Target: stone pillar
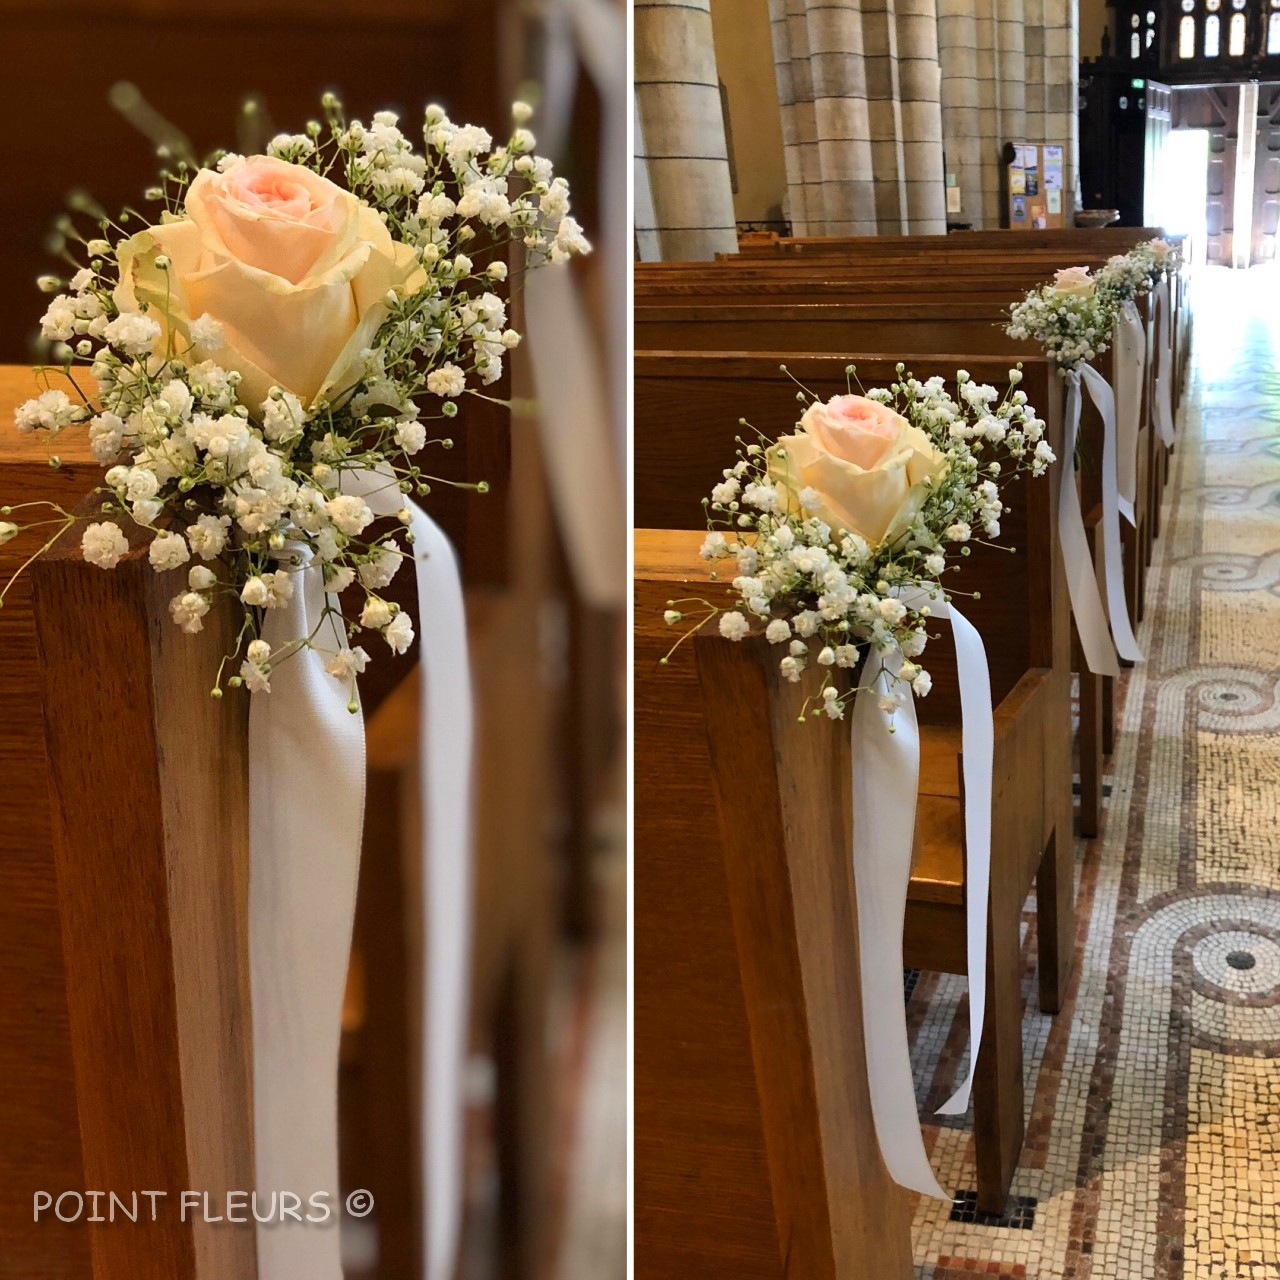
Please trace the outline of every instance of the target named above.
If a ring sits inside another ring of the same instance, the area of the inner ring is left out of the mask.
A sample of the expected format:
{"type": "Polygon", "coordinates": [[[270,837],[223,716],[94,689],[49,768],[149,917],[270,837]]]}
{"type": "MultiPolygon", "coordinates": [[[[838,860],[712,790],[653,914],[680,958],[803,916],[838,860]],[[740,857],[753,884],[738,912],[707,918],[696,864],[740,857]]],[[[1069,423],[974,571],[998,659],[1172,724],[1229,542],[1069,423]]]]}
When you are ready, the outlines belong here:
{"type": "Polygon", "coordinates": [[[791,223],[794,235],[819,234],[823,216],[820,166],[814,111],[812,74],[808,58],[808,42],[805,0],[769,0],[769,8],[777,90],[782,124],[787,183],[787,197],[784,213],[791,223]]]}
{"type": "Polygon", "coordinates": [[[790,216],[796,234],[845,235],[932,233],[946,230],[936,0],[769,0],[778,88],[787,157],[790,216]]]}
{"type": "Polygon", "coordinates": [[[884,61],[866,46],[866,31],[856,2],[836,3],[808,0],[806,18],[808,61],[813,91],[815,128],[821,176],[822,235],[875,235],[880,227],[880,185],[891,176],[896,184],[897,160],[890,154],[877,163],[876,148],[894,148],[899,134],[882,112],[873,114],[871,80],[872,64],[879,68],[884,61]]]}
{"type": "Polygon", "coordinates": [[[1044,0],[1045,38],[1044,74],[1046,101],[1044,127],[1046,140],[1063,142],[1064,148],[1064,212],[1068,225],[1072,225],[1072,214],[1080,205],[1078,183],[1079,121],[1078,104],[1079,56],[1079,20],[1078,7],[1074,0],[1044,0]]]}
{"type": "Polygon", "coordinates": [[[1026,65],[1023,17],[1023,0],[993,0],[993,26],[998,118],[1001,141],[1019,141],[1026,138],[1026,65]]]}
{"type": "Polygon", "coordinates": [[[650,262],[661,261],[661,247],[648,173],[648,161],[638,103],[633,92],[634,130],[634,201],[633,222],[635,239],[634,250],[636,260],[650,262]]]}
{"type": "Polygon", "coordinates": [[[903,136],[904,179],[907,223],[911,234],[942,234],[946,228],[945,188],[937,0],[896,0],[896,24],[899,56],[898,67],[903,136]]]}
{"type": "Polygon", "coordinates": [[[984,201],[984,159],[997,143],[988,133],[991,122],[980,101],[981,89],[978,67],[978,27],[972,0],[938,0],[938,37],[941,78],[940,94],[946,170],[955,174],[961,195],[960,219],[980,228],[988,224],[984,201]]]}
{"type": "Polygon", "coordinates": [[[643,135],[643,158],[653,214],[648,243],[663,261],[706,260],[721,252],[736,252],[736,228],[710,14],[710,0],[633,0],[637,140],[643,135]]]}

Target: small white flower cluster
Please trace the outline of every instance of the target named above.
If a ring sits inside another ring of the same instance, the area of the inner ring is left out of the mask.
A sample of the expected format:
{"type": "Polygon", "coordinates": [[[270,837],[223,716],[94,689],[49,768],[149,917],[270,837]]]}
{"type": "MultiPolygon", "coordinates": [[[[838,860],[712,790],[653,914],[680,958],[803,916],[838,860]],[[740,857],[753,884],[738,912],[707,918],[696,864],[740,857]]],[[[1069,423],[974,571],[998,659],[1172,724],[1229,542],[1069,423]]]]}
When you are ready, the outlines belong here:
{"type": "MultiPolygon", "coordinates": [[[[1013,307],[1006,332],[1018,340],[1036,340],[1061,367],[1070,369],[1090,362],[1108,349],[1120,305],[1147,294],[1166,272],[1175,273],[1181,268],[1181,249],[1167,241],[1157,239],[1139,244],[1125,254],[1112,256],[1093,279],[1094,288],[1089,291],[1066,289],[1047,284],[1029,292],[1024,300],[1013,307]]],[[[1058,275],[1088,277],[1087,270],[1076,268],[1058,275]]]]}
{"type": "Polygon", "coordinates": [[[1062,368],[1073,369],[1083,363],[1089,363],[1108,349],[1113,333],[1116,304],[1109,296],[1096,290],[1086,295],[1064,291],[1049,284],[1030,291],[1023,301],[1013,306],[1006,332],[1015,339],[1036,341],[1062,368]]]}
{"type": "MultiPolygon", "coordinates": [[[[158,574],[186,571],[186,584],[170,601],[172,620],[186,632],[199,632],[215,598],[235,595],[246,612],[227,684],[267,692],[272,668],[289,653],[273,653],[260,634],[264,612],[286,606],[292,597],[300,547],[322,565],[328,597],[323,646],[314,635],[299,644],[324,649],[334,678],[352,683],[369,658],[352,640],[361,629],[376,631],[396,654],[414,641],[412,620],[382,594],[413,550],[407,507],[388,531],[363,499],[343,491],[344,472],[379,469],[404,496],[427,496],[433,483],[455,483],[427,473],[414,459],[429,444],[448,449],[453,442],[427,423],[457,417],[459,397],[502,377],[504,356],[521,341],[495,288],[506,279],[508,245],[519,242],[526,267],[561,261],[590,248],[569,211],[568,186],[534,150],[527,105],[515,104],[512,136],[498,148],[484,129],[453,124],[439,107],[427,107],[424,119],[425,156],[416,152],[391,112],[378,113],[369,127],[345,120],[332,94],[324,99],[329,138],[315,121],[301,134],[276,136],[270,153],[339,181],[377,212],[394,238],[412,247],[427,279],[409,296],[388,295],[389,314],[365,352],[361,381],[330,401],[307,406],[279,386],[260,404],[240,400],[240,376],[203,358],[222,344],[222,326],[211,315],[193,317],[187,329],[170,324],[167,349],[157,350],[162,328],[149,314],[118,311],[114,296],[119,270],[113,241],[127,234],[108,219],[99,223],[101,237],[81,241],[89,262],[69,280],[41,279],[53,297],[41,323],[69,389],[50,387],[15,411],[18,430],[54,433],[86,423],[93,454],[106,467],[104,515],[83,530],[82,553],[91,564],[113,569],[130,550],[119,521],[130,520],[149,536],[149,562],[158,574]],[[91,401],[70,374],[76,362],[88,367],[98,388],[91,401]],[[349,613],[342,597],[349,590],[359,595],[349,613]]],[[[196,171],[185,165],[149,194],[175,209],[196,171]]],[[[62,520],[47,549],[77,518],[55,507],[62,520]]],[[[225,173],[244,159],[220,153],[215,165],[225,173]]],[[[18,535],[23,526],[3,520],[0,543],[18,535]]],[[[485,493],[483,482],[462,486],[485,493]]]]}
{"type": "Polygon", "coordinates": [[[1097,274],[1097,292],[1117,305],[1127,301],[1132,301],[1148,293],[1151,286],[1151,276],[1148,264],[1136,250],[1125,254],[1112,256],[1097,274]]]}
{"type": "Polygon", "coordinates": [[[1136,246],[1128,255],[1143,266],[1148,273],[1149,281],[1153,286],[1166,273],[1175,274],[1181,269],[1183,261],[1180,246],[1161,238],[1156,238],[1136,246]]]}
{"type": "MultiPolygon", "coordinates": [[[[720,635],[740,641],[761,623],[768,642],[785,647],[780,663],[783,677],[796,683],[811,661],[823,668],[860,668],[865,657],[878,661],[897,648],[905,658],[899,675],[920,697],[930,692],[931,676],[916,662],[926,647],[929,607],[909,608],[902,598],[922,589],[934,600],[944,596],[940,580],[947,568],[949,551],[969,555],[969,541],[998,537],[1003,506],[997,481],[1025,472],[1040,476],[1056,459],[1044,437],[1045,425],[1019,388],[1021,370],[1011,370],[1008,392],[974,382],[963,369],[956,376],[958,399],[949,394],[941,376],[919,381],[898,365],[899,381],[864,394],[889,406],[926,434],[946,461],[945,471],[930,488],[914,521],[902,534],[878,546],[819,517],[823,496],[811,488],[799,491],[797,508],[768,474],[767,440],[741,444],[736,462],[706,500],[709,530],[700,550],[719,581],[731,562],[735,604],[723,609],[700,600],[707,610],[687,636],[718,615],[720,635]],[[999,450],[1005,464],[989,456],[999,450]]],[[[827,676],[811,714],[842,719],[852,693],[839,691],[827,676]]],[[[672,607],[663,615],[670,626],[687,620],[685,611],[672,607]]],[[[881,699],[887,713],[898,705],[892,691],[881,699]]]]}

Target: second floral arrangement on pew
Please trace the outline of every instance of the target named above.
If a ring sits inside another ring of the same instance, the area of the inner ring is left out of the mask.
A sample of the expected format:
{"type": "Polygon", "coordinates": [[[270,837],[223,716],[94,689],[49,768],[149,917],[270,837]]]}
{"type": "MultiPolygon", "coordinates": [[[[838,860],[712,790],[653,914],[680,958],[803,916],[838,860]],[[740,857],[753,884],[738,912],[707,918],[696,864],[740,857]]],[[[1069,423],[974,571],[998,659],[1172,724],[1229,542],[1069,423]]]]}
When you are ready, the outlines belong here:
{"type": "Polygon", "coordinates": [[[1180,250],[1168,241],[1159,238],[1136,246],[1126,254],[1112,256],[1096,276],[1086,267],[1072,267],[1057,271],[1053,281],[1030,291],[1012,310],[1006,332],[1015,339],[1036,341],[1062,369],[1074,369],[1090,363],[1107,350],[1112,341],[1118,309],[1125,303],[1149,292],[1166,272],[1177,272],[1181,263],[1180,250]]]}
{"type": "MultiPolygon", "coordinates": [[[[152,220],[130,211],[85,238],[67,220],[63,233],[83,251],[72,278],[41,281],[55,296],[42,320],[58,366],[43,371],[46,390],[17,409],[17,429],[52,436],[86,423],[94,454],[108,469],[100,512],[82,532],[83,558],[108,570],[129,553],[128,523],[145,532],[153,569],[186,577],[169,606],[175,624],[195,633],[218,598],[237,597],[245,613],[225,684],[267,692],[273,667],[303,647],[320,651],[330,675],[352,686],[368,659],[355,640],[364,630],[400,653],[415,639],[410,618],[381,594],[413,549],[414,497],[425,497],[437,479],[417,455],[449,446],[459,399],[500,378],[505,354],[520,342],[497,292],[508,273],[509,244],[520,246],[519,267],[558,263],[589,248],[569,210],[568,186],[534,150],[527,105],[515,104],[513,132],[500,146],[477,126],[454,124],[437,105],[425,109],[420,153],[387,111],[367,125],[347,120],[331,94],[324,101],[326,124],[275,138],[262,157],[218,153],[203,165],[181,162],[147,196],[159,206],[152,220]],[[308,632],[273,650],[262,634],[265,612],[285,607],[308,564],[323,567],[322,608],[308,632]]],[[[32,560],[84,517],[42,503],[41,515],[0,506],[0,543],[30,528],[55,529],[32,560]]],[[[222,692],[225,661],[212,690],[222,692]]]]}
{"type": "MultiPolygon", "coordinates": [[[[665,620],[672,626],[697,619],[685,638],[717,616],[722,636],[741,641],[757,622],[770,642],[785,647],[780,670],[795,682],[812,660],[820,667],[858,668],[864,651],[893,656],[895,670],[869,673],[870,686],[883,688],[882,705],[891,714],[897,706],[896,679],[921,696],[929,692],[930,676],[916,661],[924,651],[931,604],[947,599],[940,583],[952,552],[968,556],[970,544],[1000,536],[1000,485],[1021,473],[1041,475],[1056,458],[1044,437],[1045,425],[1020,389],[1021,370],[1011,370],[1005,395],[958,372],[954,397],[940,376],[920,382],[900,364],[894,384],[824,402],[803,388],[797,398],[806,405],[794,435],[740,442],[736,465],[726,469],[706,503],[709,531],[701,550],[718,582],[724,561],[733,561],[732,602],[722,606],[704,600],[671,602],[665,620]]],[[[828,676],[806,713],[840,719],[858,690],[842,690],[828,676]]]]}

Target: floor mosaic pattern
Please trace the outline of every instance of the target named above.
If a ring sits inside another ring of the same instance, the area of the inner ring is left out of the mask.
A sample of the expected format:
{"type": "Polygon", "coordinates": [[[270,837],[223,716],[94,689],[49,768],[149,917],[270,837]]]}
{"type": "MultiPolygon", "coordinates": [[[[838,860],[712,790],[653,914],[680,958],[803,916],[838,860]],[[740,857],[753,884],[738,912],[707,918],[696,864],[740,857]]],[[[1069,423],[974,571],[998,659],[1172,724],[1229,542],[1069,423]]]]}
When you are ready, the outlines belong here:
{"type": "MultiPolygon", "coordinates": [[[[1109,777],[1111,788],[1102,838],[1078,850],[1077,943],[1070,999],[1057,1018],[1039,1014],[1034,991],[1034,912],[1027,917],[1024,1038],[1027,1069],[1027,1145],[1012,1190],[1014,1208],[994,1223],[974,1210],[971,1117],[925,1126],[935,1169],[958,1203],[919,1202],[914,1225],[918,1280],[954,1280],[979,1274],[1040,1280],[1280,1280],[1280,307],[1280,268],[1235,273],[1215,268],[1197,274],[1195,354],[1139,639],[1149,660],[1128,674],[1109,777]]],[[[922,972],[908,992],[914,1063],[921,1110],[945,1099],[962,1062],[955,1053],[967,1015],[963,980],[922,972]]]]}

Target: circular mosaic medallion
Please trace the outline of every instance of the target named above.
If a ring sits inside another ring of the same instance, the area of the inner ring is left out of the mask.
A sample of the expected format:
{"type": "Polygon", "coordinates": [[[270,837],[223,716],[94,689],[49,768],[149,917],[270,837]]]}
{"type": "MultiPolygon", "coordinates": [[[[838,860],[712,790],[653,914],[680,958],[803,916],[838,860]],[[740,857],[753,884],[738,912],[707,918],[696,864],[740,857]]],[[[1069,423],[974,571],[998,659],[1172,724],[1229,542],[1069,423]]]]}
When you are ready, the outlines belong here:
{"type": "Polygon", "coordinates": [[[1215,987],[1224,999],[1246,997],[1261,1003],[1270,995],[1280,999],[1280,942],[1271,936],[1245,929],[1227,929],[1201,938],[1191,949],[1192,964],[1207,987],[1200,987],[1204,994],[1212,995],[1215,987]]]}

